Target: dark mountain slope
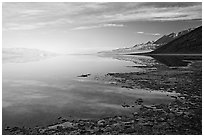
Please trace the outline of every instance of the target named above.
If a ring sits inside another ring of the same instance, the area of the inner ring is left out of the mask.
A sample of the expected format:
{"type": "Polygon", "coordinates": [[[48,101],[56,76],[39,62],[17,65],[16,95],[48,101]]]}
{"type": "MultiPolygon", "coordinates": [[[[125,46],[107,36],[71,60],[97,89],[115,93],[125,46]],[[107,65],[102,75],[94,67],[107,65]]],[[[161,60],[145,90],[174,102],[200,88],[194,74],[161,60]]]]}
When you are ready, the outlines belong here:
{"type": "Polygon", "coordinates": [[[176,34],[177,33],[172,33],[168,35],[165,35],[154,42],[154,44],[160,44],[167,43],[173,40],[174,38],[175,40],[176,34]]]}
{"type": "Polygon", "coordinates": [[[191,29],[184,30],[177,33],[174,33],[174,32],[167,35],[165,35],[160,38],[153,43],[154,44],[166,44],[175,39],[181,36],[186,34],[194,29],[195,28],[189,28],[191,29]]]}
{"type": "Polygon", "coordinates": [[[162,46],[151,52],[149,53],[154,54],[201,54],[202,52],[202,26],[199,27],[194,30],[188,33],[177,38],[162,46]]]}

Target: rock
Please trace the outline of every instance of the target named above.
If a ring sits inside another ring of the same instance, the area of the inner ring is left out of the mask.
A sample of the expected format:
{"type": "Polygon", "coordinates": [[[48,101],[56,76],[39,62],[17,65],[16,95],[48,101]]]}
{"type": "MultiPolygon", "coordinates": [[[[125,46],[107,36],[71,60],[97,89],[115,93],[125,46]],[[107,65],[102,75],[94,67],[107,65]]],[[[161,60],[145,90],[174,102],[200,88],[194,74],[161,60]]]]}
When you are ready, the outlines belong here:
{"type": "Polygon", "coordinates": [[[172,96],[169,97],[176,99],[177,99],[177,96],[170,95],[172,96]]]}
{"type": "Polygon", "coordinates": [[[20,129],[19,127],[14,127],[10,129],[10,132],[16,131],[20,129]]]}
{"type": "Polygon", "coordinates": [[[143,105],[142,106],[143,108],[148,109],[156,109],[156,107],[149,106],[143,105]]]}
{"type": "Polygon", "coordinates": [[[92,74],[87,73],[89,74],[83,74],[77,77],[87,77],[91,75],[92,74]]]}
{"type": "Polygon", "coordinates": [[[159,122],[163,122],[167,120],[166,119],[161,117],[161,118],[158,119],[159,122]]]}
{"type": "Polygon", "coordinates": [[[112,130],[112,128],[110,127],[106,127],[104,130],[104,132],[108,132],[112,130]]]}
{"type": "Polygon", "coordinates": [[[140,121],[140,119],[134,119],[134,124],[140,121]]]}
{"type": "Polygon", "coordinates": [[[58,119],[61,119],[63,117],[58,117],[58,119]]]}
{"type": "Polygon", "coordinates": [[[60,126],[62,129],[69,128],[73,128],[73,126],[74,128],[73,123],[69,122],[64,122],[64,123],[51,126],[48,127],[48,129],[58,129],[60,126]]]}
{"type": "Polygon", "coordinates": [[[8,126],[3,130],[10,130],[12,129],[8,126]]]}
{"type": "Polygon", "coordinates": [[[114,116],[115,120],[121,120],[123,118],[120,116],[115,116],[115,118],[114,116]]]}
{"type": "Polygon", "coordinates": [[[175,117],[175,114],[171,112],[171,113],[168,114],[169,118],[172,119],[175,117]]]}
{"type": "Polygon", "coordinates": [[[152,127],[154,125],[153,122],[145,122],[147,123],[142,123],[143,126],[148,126],[152,127]]]}
{"type": "Polygon", "coordinates": [[[178,97],[183,100],[186,98],[184,97],[178,97]]]}
{"type": "Polygon", "coordinates": [[[46,130],[47,129],[39,129],[39,133],[42,134],[44,134],[46,130]]]}
{"type": "Polygon", "coordinates": [[[86,124],[83,122],[81,120],[78,124],[78,126],[84,126],[86,124]]]}
{"type": "Polygon", "coordinates": [[[130,120],[132,121],[122,122],[126,125],[129,125],[134,123],[134,120],[130,120]]]}
{"type": "Polygon", "coordinates": [[[137,112],[131,113],[135,116],[138,116],[140,114],[137,112]]]}
{"type": "Polygon", "coordinates": [[[130,105],[124,103],[123,105],[122,103],[122,107],[125,107],[123,108],[128,107],[129,109],[130,105]]]}
{"type": "Polygon", "coordinates": [[[135,104],[140,105],[143,103],[143,100],[140,98],[136,100],[135,103],[135,104]]]}
{"type": "Polygon", "coordinates": [[[135,129],[133,128],[127,128],[124,132],[127,134],[134,133],[135,131],[135,129]]]}
{"type": "Polygon", "coordinates": [[[69,120],[66,119],[61,117],[59,120],[63,122],[67,122],[69,120]]]}
{"type": "Polygon", "coordinates": [[[127,128],[132,127],[133,123],[134,122],[123,122],[123,123],[126,129],[127,128]]]}
{"type": "Polygon", "coordinates": [[[72,131],[68,134],[73,135],[80,135],[80,131],[72,131]]]}
{"type": "Polygon", "coordinates": [[[112,125],[111,124],[111,129],[115,131],[118,130],[120,130],[124,128],[124,124],[116,123],[112,125]]]}
{"type": "Polygon", "coordinates": [[[105,120],[100,120],[96,123],[100,126],[104,126],[106,122],[105,120]]]}
{"type": "Polygon", "coordinates": [[[117,84],[117,82],[116,82],[112,81],[114,82],[109,82],[109,84],[117,84]]]}

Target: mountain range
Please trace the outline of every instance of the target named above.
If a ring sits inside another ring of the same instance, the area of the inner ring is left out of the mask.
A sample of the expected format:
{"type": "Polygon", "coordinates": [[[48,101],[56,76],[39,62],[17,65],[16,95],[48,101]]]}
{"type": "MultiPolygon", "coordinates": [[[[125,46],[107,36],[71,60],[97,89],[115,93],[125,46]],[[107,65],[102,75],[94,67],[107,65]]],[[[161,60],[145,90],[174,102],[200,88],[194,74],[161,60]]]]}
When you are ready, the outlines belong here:
{"type": "Polygon", "coordinates": [[[158,48],[151,52],[149,53],[152,54],[202,54],[202,26],[201,26],[197,28],[178,37],[177,37],[166,44],[158,48]]]}
{"type": "Polygon", "coordinates": [[[189,28],[191,29],[184,30],[177,33],[173,32],[167,35],[165,35],[154,42],[153,44],[164,44],[168,43],[173,40],[181,36],[186,34],[191,31],[195,29],[196,28],[189,28]]]}
{"type": "Polygon", "coordinates": [[[192,54],[194,54],[198,53],[198,54],[202,53],[202,26],[201,26],[197,28],[192,28],[184,30],[181,31],[177,33],[173,32],[169,34],[165,35],[154,41],[148,41],[147,43],[137,44],[132,47],[126,48],[121,48],[110,51],[104,51],[100,53],[115,54],[125,54],[144,53],[149,52],[153,54],[162,53],[164,49],[165,49],[164,53],[173,53],[173,52],[177,53],[181,53],[190,54],[191,52],[190,48],[194,49],[192,50],[192,54]],[[187,49],[183,48],[187,46],[188,47],[187,49]],[[193,46],[193,44],[195,44],[198,46],[193,46]],[[182,50],[186,50],[184,51],[182,53],[182,50]],[[168,47],[168,48],[164,48],[164,47],[168,47]],[[184,45],[184,47],[181,46],[184,45]],[[179,48],[182,47],[182,49],[179,48]],[[176,51],[179,50],[178,52],[176,51]]]}

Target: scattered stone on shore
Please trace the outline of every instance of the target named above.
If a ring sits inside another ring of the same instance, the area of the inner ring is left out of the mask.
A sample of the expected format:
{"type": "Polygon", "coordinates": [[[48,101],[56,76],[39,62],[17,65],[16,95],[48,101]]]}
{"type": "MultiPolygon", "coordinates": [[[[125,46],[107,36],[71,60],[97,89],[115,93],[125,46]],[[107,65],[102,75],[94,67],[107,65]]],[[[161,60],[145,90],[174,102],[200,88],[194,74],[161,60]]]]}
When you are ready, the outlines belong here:
{"type": "Polygon", "coordinates": [[[48,127],[48,129],[52,129],[63,128],[61,129],[68,128],[72,128],[73,126],[74,125],[70,122],[64,122],[64,123],[51,126],[48,127]]]}
{"type": "Polygon", "coordinates": [[[130,106],[131,105],[127,104],[124,102],[122,105],[122,107],[127,108],[125,107],[129,108],[130,106]]]}
{"type": "MultiPolygon", "coordinates": [[[[37,135],[119,135],[117,134],[124,135],[192,135],[202,135],[202,76],[201,63],[197,62],[193,62],[188,68],[178,68],[175,72],[175,69],[170,69],[166,70],[158,67],[158,70],[154,71],[139,72],[123,73],[113,73],[107,74],[112,77],[112,82],[116,76],[115,82],[117,82],[118,86],[126,85],[130,85],[134,88],[148,88],[152,90],[161,90],[165,92],[179,93],[179,96],[173,96],[174,99],[168,104],[157,104],[148,106],[143,104],[144,100],[142,98],[138,98],[135,102],[135,105],[138,105],[140,111],[132,112],[132,116],[117,116],[104,118],[93,120],[75,120],[71,121],[67,119],[63,118],[59,118],[59,122],[47,127],[28,128],[24,127],[8,127],[4,129],[8,131],[12,134],[37,135]],[[62,122],[61,119],[66,119],[62,122]]],[[[131,106],[124,102],[123,106],[128,108],[131,106]]]]}
{"type": "Polygon", "coordinates": [[[86,74],[83,74],[76,77],[87,77],[91,75],[90,73],[86,74]]]}
{"type": "Polygon", "coordinates": [[[140,98],[136,100],[135,103],[137,105],[142,105],[143,103],[143,99],[140,98]]]}

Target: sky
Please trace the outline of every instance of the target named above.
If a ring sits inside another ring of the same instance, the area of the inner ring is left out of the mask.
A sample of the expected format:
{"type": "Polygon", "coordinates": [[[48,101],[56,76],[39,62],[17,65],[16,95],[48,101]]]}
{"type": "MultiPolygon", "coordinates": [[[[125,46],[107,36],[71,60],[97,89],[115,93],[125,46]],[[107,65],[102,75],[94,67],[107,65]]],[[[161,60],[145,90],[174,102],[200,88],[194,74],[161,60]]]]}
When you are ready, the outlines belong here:
{"type": "Polygon", "coordinates": [[[159,38],[166,34],[173,32],[178,32],[185,29],[197,27],[202,25],[202,3],[200,2],[193,3],[187,2],[181,2],[177,3],[173,2],[153,2],[155,3],[148,2],[144,3],[140,2],[131,2],[127,3],[123,2],[103,2],[91,3],[76,2],[78,3],[70,2],[9,2],[4,2],[2,9],[2,38],[3,48],[31,48],[45,50],[60,53],[92,53],[105,50],[110,50],[125,47],[130,47],[140,43],[145,43],[159,38]]]}

